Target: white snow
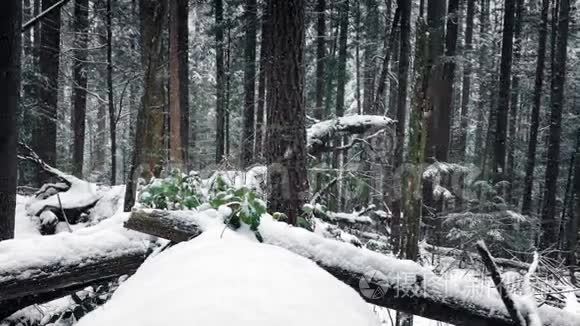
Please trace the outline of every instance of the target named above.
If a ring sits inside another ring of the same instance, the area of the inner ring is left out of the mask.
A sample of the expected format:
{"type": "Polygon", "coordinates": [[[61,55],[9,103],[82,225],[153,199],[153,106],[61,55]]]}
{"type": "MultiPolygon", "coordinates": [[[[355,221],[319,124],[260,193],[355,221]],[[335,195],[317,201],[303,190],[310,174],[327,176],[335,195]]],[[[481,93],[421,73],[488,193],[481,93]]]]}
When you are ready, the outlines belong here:
{"type": "Polygon", "coordinates": [[[90,211],[90,216],[89,220],[93,223],[98,222],[122,212],[125,193],[125,188],[124,184],[119,186],[113,186],[108,190],[104,192],[101,198],[97,203],[90,211]]]}
{"type": "Polygon", "coordinates": [[[40,236],[39,228],[39,224],[38,217],[31,217],[26,214],[26,205],[30,197],[28,197],[17,195],[16,203],[15,220],[15,238],[20,239],[25,239],[40,236]]]}
{"type": "Polygon", "coordinates": [[[369,216],[365,215],[360,215],[360,212],[344,213],[346,212],[330,212],[329,214],[330,218],[337,220],[354,224],[354,223],[373,224],[373,221],[369,216]]]}
{"type": "Polygon", "coordinates": [[[217,171],[214,173],[207,179],[202,180],[203,188],[207,191],[215,182],[218,176],[221,176],[228,185],[234,188],[246,187],[255,190],[259,193],[263,193],[267,175],[267,168],[264,166],[255,166],[246,171],[233,170],[225,171],[217,171]]]}
{"type": "Polygon", "coordinates": [[[356,292],[321,269],[313,262],[279,247],[258,243],[243,235],[227,230],[222,234],[223,228],[212,227],[197,238],[177,245],[149,260],[115,292],[111,300],[102,307],[81,319],[78,326],[109,325],[140,326],[156,325],[269,326],[273,325],[288,326],[308,325],[325,326],[380,325],[370,306],[363,301],[356,292]]]}

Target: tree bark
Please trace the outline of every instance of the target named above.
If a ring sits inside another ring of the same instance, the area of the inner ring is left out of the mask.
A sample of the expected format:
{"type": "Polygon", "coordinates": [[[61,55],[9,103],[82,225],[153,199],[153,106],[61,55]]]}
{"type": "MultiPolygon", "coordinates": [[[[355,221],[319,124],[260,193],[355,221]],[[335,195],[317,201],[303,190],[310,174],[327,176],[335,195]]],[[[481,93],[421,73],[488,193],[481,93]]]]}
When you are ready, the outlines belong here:
{"type": "Polygon", "coordinates": [[[244,12],[245,32],[245,38],[244,59],[245,63],[244,70],[244,98],[243,121],[241,148],[241,165],[242,169],[248,168],[254,161],[254,152],[255,132],[254,128],[255,100],[255,86],[256,70],[255,66],[256,56],[257,8],[256,0],[245,0],[244,12]]]}
{"type": "Polygon", "coordinates": [[[74,175],[82,179],[83,171],[85,136],[87,93],[87,65],[86,67],[89,24],[88,15],[89,17],[89,4],[88,0],[76,0],[74,6],[74,15],[73,28],[75,32],[75,48],[73,52],[74,61],[73,66],[73,80],[72,111],[71,115],[73,135],[72,166],[74,175]]]}
{"type": "Polygon", "coordinates": [[[170,15],[169,25],[170,41],[170,87],[169,85],[170,93],[169,101],[170,107],[170,161],[171,165],[183,170],[187,168],[188,164],[189,144],[189,77],[188,54],[189,39],[188,18],[188,0],[171,0],[169,5],[170,15]]]}
{"type": "Polygon", "coordinates": [[[289,0],[287,1],[273,1],[272,19],[273,29],[273,57],[272,68],[268,77],[268,125],[267,129],[268,179],[269,188],[268,197],[270,211],[286,213],[290,224],[295,224],[302,208],[308,197],[308,183],[306,167],[306,142],[304,88],[304,0],[289,0]]]}
{"type": "Polygon", "coordinates": [[[214,0],[215,20],[216,57],[216,163],[219,163],[223,160],[225,152],[225,109],[224,105],[225,89],[224,53],[224,43],[223,0],[214,0]]]}
{"type": "Polygon", "coordinates": [[[7,0],[0,2],[0,42],[2,46],[0,53],[0,102],[3,106],[0,116],[0,168],[0,241],[14,238],[17,173],[17,150],[16,146],[18,137],[17,120],[20,102],[21,44],[21,34],[22,0],[7,0]]]}
{"type": "Polygon", "coordinates": [[[524,185],[524,190],[522,202],[522,214],[530,214],[532,205],[532,195],[537,145],[538,131],[540,119],[540,113],[546,56],[546,51],[548,28],[548,17],[550,0],[542,0],[541,19],[539,27],[539,40],[537,54],[537,60],[535,76],[533,103],[531,115],[530,135],[528,144],[524,185]]]}
{"type": "Polygon", "coordinates": [[[556,47],[553,81],[551,89],[551,107],[548,142],[547,159],[545,179],[544,203],[542,211],[542,230],[543,234],[541,242],[541,247],[545,249],[557,242],[558,227],[556,217],[556,199],[559,170],[562,113],[564,104],[564,96],[566,76],[566,68],[569,24],[570,18],[570,0],[561,0],[560,4],[558,28],[558,35],[556,47]]]}

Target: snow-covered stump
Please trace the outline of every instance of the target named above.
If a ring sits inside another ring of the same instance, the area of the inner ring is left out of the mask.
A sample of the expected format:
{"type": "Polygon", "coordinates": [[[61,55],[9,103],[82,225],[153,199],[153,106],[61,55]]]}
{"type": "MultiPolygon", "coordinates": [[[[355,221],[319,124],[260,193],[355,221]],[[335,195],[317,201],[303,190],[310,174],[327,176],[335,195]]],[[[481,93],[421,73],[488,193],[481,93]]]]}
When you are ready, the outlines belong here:
{"type": "Polygon", "coordinates": [[[122,225],[126,217],[120,216],[113,217],[94,226],[71,233],[62,233],[30,239],[15,239],[0,242],[0,321],[17,311],[32,304],[43,303],[73,293],[88,286],[113,280],[121,276],[133,274],[145,260],[150,251],[150,237],[124,229],[122,225]]]}
{"type": "MultiPolygon", "coordinates": [[[[339,280],[350,286],[368,302],[380,306],[428,318],[458,325],[480,326],[478,325],[500,326],[515,325],[495,290],[479,286],[472,288],[460,282],[446,280],[413,262],[400,260],[355,247],[349,244],[327,239],[303,229],[292,227],[284,223],[274,221],[263,215],[259,230],[265,243],[284,248],[294,253],[310,259],[339,280]],[[479,291],[470,294],[469,291],[479,291]]],[[[178,242],[186,236],[169,238],[170,234],[175,234],[175,228],[182,228],[183,233],[190,229],[205,231],[207,225],[215,225],[216,221],[207,216],[202,212],[180,211],[169,211],[161,212],[150,210],[133,212],[125,226],[134,225],[136,231],[146,232],[152,228],[146,224],[166,225],[169,230],[162,231],[156,230],[154,234],[166,234],[169,240],[178,242]],[[164,220],[176,219],[175,223],[153,221],[160,214],[164,220]],[[130,222],[134,218],[138,219],[139,223],[130,222]]],[[[557,308],[544,305],[537,310],[544,326],[580,326],[580,317],[574,315],[557,308]]],[[[196,237],[195,232],[189,238],[196,237]]]]}

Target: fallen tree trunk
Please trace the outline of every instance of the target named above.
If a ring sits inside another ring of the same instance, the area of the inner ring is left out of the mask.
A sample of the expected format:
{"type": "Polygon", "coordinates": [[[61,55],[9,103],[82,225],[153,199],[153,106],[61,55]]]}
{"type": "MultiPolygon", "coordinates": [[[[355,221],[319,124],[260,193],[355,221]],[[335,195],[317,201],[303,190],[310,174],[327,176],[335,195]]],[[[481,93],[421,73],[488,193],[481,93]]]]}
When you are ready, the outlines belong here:
{"type": "Polygon", "coordinates": [[[17,311],[32,304],[46,302],[75,292],[88,286],[113,280],[123,275],[134,273],[150,252],[149,237],[122,228],[122,219],[112,218],[101,224],[71,233],[63,233],[31,239],[15,239],[0,242],[0,321],[17,311]]]}
{"type": "MultiPolygon", "coordinates": [[[[339,280],[352,287],[368,302],[380,306],[428,318],[458,325],[486,325],[500,326],[515,325],[498,297],[486,297],[488,288],[479,287],[480,293],[462,293],[473,289],[457,287],[420,267],[413,262],[396,260],[342,243],[325,239],[315,234],[299,228],[294,228],[274,221],[279,224],[272,228],[260,227],[260,231],[265,243],[279,246],[312,260],[339,280]],[[388,265],[400,264],[397,275],[389,271],[388,265]],[[344,256],[350,257],[350,261],[344,261],[344,256]],[[384,270],[379,266],[387,266],[384,270]]],[[[203,230],[203,214],[190,212],[150,211],[139,211],[134,213],[125,225],[136,231],[148,233],[154,225],[168,228],[164,231],[155,230],[155,234],[165,234],[169,237],[177,228],[188,233],[187,229],[203,230]],[[164,222],[154,221],[161,216],[164,222]],[[137,223],[131,221],[135,216],[137,223]],[[186,218],[189,213],[191,218],[186,218]]],[[[580,326],[580,318],[556,308],[542,305],[538,310],[544,326],[580,326]]],[[[185,237],[181,235],[167,240],[178,242],[185,237]]],[[[191,237],[197,236],[191,232],[191,237]]]]}
{"type": "MultiPolygon", "coordinates": [[[[19,310],[33,304],[44,303],[74,293],[92,285],[114,280],[123,275],[132,275],[144,261],[147,256],[145,252],[141,254],[129,254],[111,258],[103,257],[95,259],[89,256],[90,262],[84,265],[72,266],[62,266],[58,264],[43,266],[42,270],[38,270],[36,275],[21,279],[14,275],[0,275],[0,322],[19,310]]],[[[29,273],[28,270],[21,273],[29,273]]]]}

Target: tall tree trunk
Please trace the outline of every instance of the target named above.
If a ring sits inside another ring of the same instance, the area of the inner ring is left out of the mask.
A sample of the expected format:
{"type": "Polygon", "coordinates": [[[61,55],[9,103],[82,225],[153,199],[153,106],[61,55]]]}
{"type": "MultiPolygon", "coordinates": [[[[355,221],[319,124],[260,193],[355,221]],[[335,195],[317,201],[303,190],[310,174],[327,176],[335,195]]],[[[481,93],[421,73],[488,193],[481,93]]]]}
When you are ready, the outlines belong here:
{"type": "Polygon", "coordinates": [[[386,107],[384,103],[385,99],[386,82],[389,69],[389,64],[391,56],[392,56],[393,46],[395,42],[397,26],[399,22],[400,18],[400,9],[401,8],[397,7],[389,30],[385,29],[384,56],[383,62],[380,75],[378,80],[376,94],[374,104],[374,112],[378,113],[382,113],[386,112],[386,107]]]}
{"type": "MultiPolygon", "coordinates": [[[[394,159],[393,170],[396,175],[398,170],[402,165],[403,159],[406,118],[409,66],[409,57],[411,53],[410,35],[411,31],[411,1],[399,0],[398,5],[401,11],[399,50],[398,78],[399,84],[397,98],[398,98],[397,107],[396,145],[394,159]]],[[[385,198],[392,203],[392,211],[393,215],[391,228],[392,230],[393,252],[396,253],[400,250],[401,230],[401,198],[400,194],[397,199],[389,198],[385,198]]]]}
{"type": "Polygon", "coordinates": [[[423,20],[419,20],[417,24],[417,39],[415,60],[416,71],[414,85],[413,104],[409,124],[409,157],[410,169],[407,173],[405,182],[403,182],[403,210],[405,218],[406,237],[405,238],[405,253],[404,258],[412,260],[417,260],[419,253],[420,228],[422,212],[422,164],[424,161],[424,156],[427,135],[424,121],[426,116],[425,114],[429,108],[428,103],[429,99],[426,95],[428,86],[426,82],[429,78],[430,70],[427,64],[429,34],[423,20]]]}
{"type": "Polygon", "coordinates": [[[326,19],[325,15],[326,7],[326,0],[317,0],[316,10],[317,16],[317,27],[316,34],[317,32],[316,47],[316,102],[314,112],[314,117],[319,120],[323,119],[325,110],[324,106],[325,70],[326,62],[325,58],[326,54],[326,19]]]}
{"type": "MultiPolygon", "coordinates": [[[[454,79],[456,67],[455,58],[457,48],[459,9],[459,0],[450,0],[448,6],[448,12],[446,26],[447,31],[445,39],[445,61],[442,72],[442,88],[440,93],[436,91],[432,116],[432,127],[431,132],[427,137],[434,148],[432,153],[437,160],[444,162],[449,161],[449,150],[451,134],[451,123],[453,111],[454,79]]],[[[435,90],[438,86],[432,85],[435,90]]]]}
{"type": "Polygon", "coordinates": [[[72,110],[71,115],[73,135],[72,166],[74,175],[82,178],[83,170],[85,136],[87,93],[87,66],[86,68],[89,22],[88,18],[89,12],[89,4],[88,0],[76,0],[74,7],[74,16],[73,27],[75,34],[75,47],[73,51],[74,62],[73,65],[73,81],[72,110]]]}
{"type": "Polygon", "coordinates": [[[482,40],[478,58],[479,59],[478,76],[480,80],[479,94],[480,100],[478,105],[477,120],[477,126],[475,140],[475,148],[480,150],[476,151],[474,160],[479,166],[483,166],[486,159],[484,148],[487,147],[485,143],[485,125],[484,121],[485,113],[485,101],[483,100],[486,96],[488,92],[489,83],[487,75],[487,69],[489,69],[489,54],[487,42],[483,41],[483,37],[489,32],[490,20],[490,7],[489,0],[480,0],[480,40],[482,40]]]}
{"type": "Polygon", "coordinates": [[[537,54],[537,61],[534,88],[533,103],[531,117],[530,135],[528,145],[524,185],[524,190],[522,202],[522,214],[528,214],[531,212],[532,204],[532,196],[534,173],[536,158],[537,143],[543,84],[544,80],[544,75],[546,55],[546,51],[548,28],[548,17],[550,0],[542,0],[541,19],[539,29],[539,40],[537,54]]]}
{"type": "Polygon", "coordinates": [[[163,153],[164,108],[165,104],[162,62],[162,49],[161,38],[164,20],[167,8],[165,1],[149,0],[140,0],[140,17],[142,40],[142,63],[145,70],[141,108],[138,113],[134,149],[130,173],[126,187],[124,207],[124,211],[129,212],[134,205],[136,193],[136,182],[138,173],[147,180],[155,176],[159,176],[162,167],[163,153]]]}
{"type": "Polygon", "coordinates": [[[269,190],[268,197],[269,207],[272,212],[284,212],[288,217],[288,222],[295,225],[303,205],[308,197],[308,183],[306,167],[306,153],[305,106],[303,94],[304,88],[304,0],[289,0],[285,1],[272,1],[273,51],[273,57],[272,68],[268,77],[268,126],[267,130],[268,178],[269,190]]]}
{"type": "Polygon", "coordinates": [[[186,169],[188,165],[189,141],[189,83],[188,48],[189,44],[188,27],[188,0],[173,0],[169,2],[170,18],[169,22],[170,60],[170,95],[169,99],[170,109],[170,161],[172,165],[181,169],[186,169]]]}
{"type": "Polygon", "coordinates": [[[471,83],[472,67],[471,60],[473,52],[473,39],[474,27],[475,5],[475,0],[467,0],[467,12],[465,38],[465,55],[467,58],[464,68],[463,74],[461,103],[460,124],[460,138],[457,146],[459,154],[458,159],[459,162],[465,162],[466,157],[467,137],[469,110],[471,91],[471,83]]]}
{"type": "MultiPolygon", "coordinates": [[[[45,16],[42,21],[40,36],[39,65],[39,69],[41,81],[38,89],[39,99],[39,103],[36,122],[36,129],[33,133],[32,138],[32,144],[33,148],[46,163],[54,166],[56,162],[57,107],[58,101],[58,87],[60,44],[60,10],[54,10],[45,16]]],[[[57,2],[57,0],[43,0],[42,5],[43,11],[49,8],[57,2]]],[[[36,181],[40,183],[44,182],[46,177],[40,171],[36,181]]]]}
{"type": "Polygon", "coordinates": [[[255,86],[256,70],[255,66],[256,56],[257,8],[256,0],[245,0],[244,14],[245,28],[245,42],[244,57],[245,61],[244,72],[244,98],[243,121],[241,148],[241,166],[243,170],[248,167],[254,162],[254,140],[255,142],[254,129],[255,99],[255,86]]]}
{"type": "MultiPolygon", "coordinates": [[[[566,259],[567,266],[570,266],[571,270],[577,265],[576,254],[578,243],[578,235],[580,223],[580,127],[577,129],[576,148],[574,160],[574,172],[573,191],[571,203],[572,209],[568,212],[569,220],[567,227],[567,237],[566,249],[568,252],[566,259]]],[[[574,272],[571,272],[573,281],[575,282],[574,272]]]]}
{"type": "Polygon", "coordinates": [[[380,30],[378,2],[375,0],[364,0],[366,12],[365,21],[365,43],[363,59],[364,64],[363,71],[363,112],[366,114],[373,114],[373,105],[375,98],[375,85],[377,68],[376,61],[380,30]]]}
{"type": "Polygon", "coordinates": [[[338,61],[337,70],[337,96],[335,113],[338,118],[344,115],[345,107],[345,89],[347,81],[346,71],[347,55],[348,32],[349,18],[349,0],[342,0],[339,6],[339,28],[340,26],[339,41],[338,61]]]}
{"type": "Polygon", "coordinates": [[[215,20],[216,57],[216,164],[222,161],[224,157],[225,147],[225,112],[224,103],[225,89],[224,56],[224,39],[223,6],[223,0],[214,0],[215,20]]]}
{"type": "MultiPolygon", "coordinates": [[[[441,100],[445,93],[443,78],[444,61],[441,60],[444,54],[445,36],[445,14],[447,9],[445,1],[433,0],[429,0],[427,6],[427,19],[430,37],[429,40],[429,58],[426,64],[434,71],[430,76],[428,94],[430,98],[430,114],[428,118],[426,127],[428,132],[425,157],[426,160],[430,162],[434,159],[443,161],[447,161],[445,155],[442,157],[437,157],[443,151],[440,145],[441,139],[437,136],[445,131],[437,130],[437,124],[439,120],[439,115],[444,115],[441,100]]],[[[426,204],[430,205],[431,201],[426,197],[426,204]]],[[[430,193],[428,186],[424,192],[430,193]]]]}
{"type": "MultiPolygon", "coordinates": [[[[348,34],[349,16],[349,0],[342,0],[338,5],[339,36],[338,47],[337,78],[337,90],[335,114],[338,118],[344,115],[345,107],[345,89],[347,81],[346,69],[347,57],[348,34]]],[[[333,157],[332,166],[335,171],[338,171],[337,178],[342,179],[342,162],[341,158],[345,157],[344,153],[334,152],[333,157]]],[[[333,190],[333,192],[338,196],[338,210],[340,210],[344,207],[343,182],[337,181],[333,190]]]]}
{"type": "Polygon", "coordinates": [[[228,23],[227,36],[227,45],[225,49],[225,85],[224,106],[224,138],[225,156],[226,158],[230,156],[230,144],[231,146],[230,137],[230,118],[231,114],[230,110],[231,88],[232,71],[231,66],[232,66],[231,53],[231,27],[228,23]]]}
{"type": "Polygon", "coordinates": [[[556,203],[557,186],[559,170],[562,113],[564,104],[564,92],[566,73],[567,50],[570,15],[570,0],[561,0],[559,12],[558,33],[554,58],[555,60],[553,80],[551,91],[551,108],[549,130],[549,142],[547,156],[544,199],[542,213],[542,230],[543,232],[541,244],[541,248],[547,248],[558,241],[557,236],[556,203]]]}
{"type": "Polygon", "coordinates": [[[5,0],[0,3],[0,38],[2,42],[2,51],[0,51],[0,102],[3,106],[0,116],[0,164],[0,241],[14,238],[16,194],[17,176],[17,140],[18,136],[17,121],[20,101],[21,55],[21,34],[22,0],[5,0]]]}
{"type": "Polygon", "coordinates": [[[511,92],[511,99],[509,109],[509,136],[507,158],[506,176],[509,183],[506,201],[510,203],[512,202],[512,194],[514,189],[515,181],[514,169],[515,163],[515,149],[517,133],[517,119],[519,102],[520,86],[520,78],[518,69],[518,65],[521,57],[522,29],[522,23],[524,12],[524,0],[517,0],[516,7],[514,33],[513,65],[515,71],[513,74],[511,92]]]}
{"type": "Polygon", "coordinates": [[[113,40],[112,29],[112,0],[107,0],[107,73],[108,97],[109,124],[111,153],[111,186],[116,184],[117,166],[116,143],[116,117],[114,104],[113,81],[112,45],[113,40]]]}
{"type": "Polygon", "coordinates": [[[271,0],[265,0],[262,11],[263,11],[262,16],[260,56],[260,61],[258,85],[258,94],[256,114],[256,128],[255,136],[256,152],[255,150],[256,161],[263,163],[264,159],[264,118],[266,99],[266,79],[267,71],[271,58],[271,25],[270,20],[271,4],[271,0]]]}
{"type": "MultiPolygon", "coordinates": [[[[360,49],[361,39],[360,35],[361,25],[361,9],[360,2],[356,0],[356,4],[354,8],[354,13],[355,45],[355,92],[356,110],[357,114],[362,114],[361,88],[361,78],[360,49]]],[[[390,4],[390,0],[388,3],[390,4]]]]}
{"type": "Polygon", "coordinates": [[[493,168],[494,182],[505,180],[506,174],[506,146],[507,128],[509,107],[511,80],[511,76],[513,53],[514,21],[515,8],[516,0],[505,0],[502,43],[500,71],[499,90],[496,113],[497,114],[494,146],[494,162],[493,168]]]}

